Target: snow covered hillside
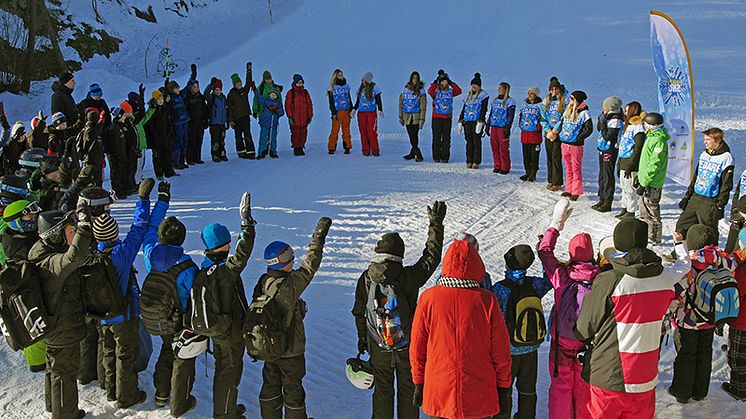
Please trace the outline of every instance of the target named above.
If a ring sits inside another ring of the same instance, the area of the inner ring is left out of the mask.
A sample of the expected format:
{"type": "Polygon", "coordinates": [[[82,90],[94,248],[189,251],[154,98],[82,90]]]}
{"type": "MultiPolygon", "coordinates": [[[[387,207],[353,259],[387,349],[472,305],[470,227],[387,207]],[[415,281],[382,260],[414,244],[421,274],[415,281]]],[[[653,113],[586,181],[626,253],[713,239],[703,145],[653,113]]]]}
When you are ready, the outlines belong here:
{"type": "MultiPolygon", "coordinates": [[[[724,129],[741,172],[746,148],[746,45],[746,5],[743,1],[615,2],[538,0],[533,2],[428,0],[359,2],[350,0],[274,1],[274,24],[268,24],[266,1],[222,0],[191,12],[188,19],[171,17],[157,26],[117,15],[114,2],[101,9],[113,31],[125,39],[121,52],[108,60],[98,57],[77,74],[76,98],[82,98],[89,82],[100,82],[110,105],[118,103],[144,79],[143,61],[150,39],[168,40],[174,56],[186,63],[197,62],[202,83],[214,75],[226,81],[249,60],[254,62],[255,79],[266,68],[287,89],[294,73],[302,73],[316,105],[305,158],[291,156],[288,126],[280,124],[280,160],[244,161],[229,152],[230,163],[190,168],[174,181],[170,214],[179,216],[189,229],[186,247],[201,262],[199,230],[213,221],[225,223],[236,234],[239,227],[238,202],[243,190],[251,191],[258,225],[255,251],[242,279],[249,290],[264,270],[263,247],[275,239],[291,243],[300,258],[319,216],[334,218],[321,269],[304,295],[310,309],[306,321],[308,338],[306,388],[309,414],[317,418],[370,418],[370,393],[354,389],[344,377],[344,361],[356,353],[356,335],[351,311],[356,280],[369,262],[375,243],[384,232],[400,231],[407,245],[406,263],[420,256],[426,235],[426,205],[437,199],[447,201],[446,240],[462,229],[477,235],[487,268],[496,279],[503,273],[503,252],[516,243],[534,244],[546,228],[558,195],[545,190],[543,182],[523,185],[520,147],[513,138],[513,172],[506,177],[491,173],[489,145],[483,145],[483,168],[476,172],[464,168],[464,141],[453,129],[451,165],[430,163],[430,122],[421,133],[425,163],[406,163],[401,158],[410,148],[396,117],[397,97],[412,70],[419,70],[427,83],[443,68],[464,88],[477,70],[489,95],[495,94],[499,81],[510,81],[515,100],[522,99],[527,87],[538,85],[545,95],[549,77],[555,74],[570,89],[586,90],[592,116],[598,115],[604,96],[618,95],[626,102],[637,99],[649,110],[657,106],[655,76],[650,58],[648,8],[665,11],[680,25],[692,53],[698,129],[716,125],[724,129]],[[362,158],[356,124],[353,120],[353,155],[328,156],[325,148],[330,125],[324,94],[333,68],[342,68],[354,89],[365,71],[372,71],[383,93],[385,117],[379,124],[382,158],[362,158]]],[[[729,372],[724,354],[716,350],[708,400],[681,406],[667,394],[675,354],[672,344],[663,348],[657,404],[659,418],[699,417],[742,418],[745,406],[725,395],[719,388],[729,372]]],[[[43,376],[29,374],[20,355],[0,344],[0,365],[4,366],[0,394],[0,418],[44,418],[43,376]]],[[[586,195],[579,200],[557,247],[565,254],[570,236],[587,230],[596,242],[612,232],[615,218],[590,210],[597,188],[596,142],[590,138],[585,149],[584,175],[586,195]]],[[[80,406],[96,418],[168,418],[167,409],[156,410],[150,401],[133,409],[117,411],[95,384],[82,387],[80,406]]],[[[28,97],[1,96],[11,120],[29,120],[39,108],[49,112],[49,81],[34,89],[39,94],[28,97]]],[[[248,406],[248,417],[259,418],[258,394],[261,383],[261,365],[246,359],[238,401],[248,406]]],[[[195,392],[199,405],[186,418],[211,417],[212,360],[198,359],[195,392]]],[[[683,187],[667,184],[662,204],[666,238],[670,237],[683,187]]],[[[540,351],[538,416],[546,418],[549,375],[546,365],[549,347],[546,343],[540,351]]],[[[134,205],[131,199],[115,205],[114,212],[124,229],[134,205]]],[[[155,353],[148,370],[140,375],[141,387],[153,397],[152,375],[155,353]]],[[[150,75],[145,85],[153,89],[163,82],[150,75]]],[[[180,82],[187,80],[186,69],[174,76],[180,82]]],[[[546,177],[542,153],[539,181],[546,177]]],[[[543,300],[547,312],[553,303],[549,296],[543,300]]],[[[228,150],[233,148],[232,133],[228,133],[228,150]]],[[[71,1],[83,9],[88,1],[71,1]]],[[[538,261],[531,272],[539,275],[538,261]]]]}

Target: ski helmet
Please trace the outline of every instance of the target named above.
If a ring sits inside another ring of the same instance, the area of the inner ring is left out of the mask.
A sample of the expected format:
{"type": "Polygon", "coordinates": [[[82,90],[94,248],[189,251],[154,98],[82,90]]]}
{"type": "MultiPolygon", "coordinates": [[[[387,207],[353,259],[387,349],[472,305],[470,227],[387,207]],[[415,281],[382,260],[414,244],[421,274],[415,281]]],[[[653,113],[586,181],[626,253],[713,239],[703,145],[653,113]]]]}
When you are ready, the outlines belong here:
{"type": "Polygon", "coordinates": [[[75,212],[71,211],[67,213],[57,210],[39,213],[38,224],[39,236],[42,241],[52,246],[59,246],[65,243],[64,229],[69,225],[74,226],[76,222],[75,212]]]}
{"type": "Polygon", "coordinates": [[[104,189],[99,187],[89,187],[80,192],[80,199],[86,201],[88,206],[91,210],[91,214],[96,217],[108,211],[110,206],[114,201],[110,193],[104,189]]]}
{"type": "Polygon", "coordinates": [[[649,125],[654,126],[660,126],[664,124],[664,118],[661,114],[652,112],[651,113],[647,113],[646,117],[644,118],[644,122],[649,125]]]}
{"type": "Polygon", "coordinates": [[[196,357],[207,350],[209,339],[205,336],[199,335],[188,329],[184,329],[179,336],[177,340],[172,343],[172,348],[175,356],[180,359],[191,359],[196,357]]]}
{"type": "Polygon", "coordinates": [[[42,174],[49,174],[59,169],[60,167],[61,160],[58,156],[50,155],[45,155],[40,162],[40,170],[42,174]]]}
{"type": "Polygon", "coordinates": [[[25,150],[21,155],[19,159],[19,163],[22,167],[27,169],[34,170],[40,166],[43,159],[47,154],[43,148],[36,147],[25,150]]]}
{"type": "Polygon", "coordinates": [[[3,212],[3,219],[12,230],[23,233],[36,231],[38,227],[37,219],[29,220],[23,220],[22,217],[29,214],[37,214],[41,212],[40,208],[36,202],[30,202],[26,200],[19,200],[8,205],[3,212]]]}
{"type": "Polygon", "coordinates": [[[0,178],[0,201],[4,207],[18,200],[24,199],[30,194],[26,180],[18,176],[12,175],[7,175],[0,178]]]}
{"type": "Polygon", "coordinates": [[[360,354],[358,354],[356,358],[349,358],[346,363],[346,376],[352,385],[361,390],[368,390],[373,388],[374,384],[374,379],[372,366],[369,360],[365,361],[360,359],[360,354]]]}

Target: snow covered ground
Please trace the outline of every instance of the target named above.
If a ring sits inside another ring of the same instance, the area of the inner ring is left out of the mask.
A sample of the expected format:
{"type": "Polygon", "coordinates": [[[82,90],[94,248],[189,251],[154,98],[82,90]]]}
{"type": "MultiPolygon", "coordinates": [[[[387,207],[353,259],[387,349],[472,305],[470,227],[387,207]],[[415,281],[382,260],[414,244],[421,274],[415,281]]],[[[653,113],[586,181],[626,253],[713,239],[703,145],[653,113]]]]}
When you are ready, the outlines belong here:
{"type": "MultiPolygon", "coordinates": [[[[547,191],[542,182],[526,185],[516,178],[522,173],[520,147],[513,141],[513,172],[506,177],[491,173],[488,141],[484,141],[482,170],[465,170],[463,139],[453,130],[452,164],[406,163],[401,158],[410,148],[395,115],[398,94],[411,70],[418,69],[426,82],[442,67],[464,88],[476,70],[482,73],[485,89],[493,95],[500,80],[510,81],[517,101],[529,86],[539,85],[544,95],[550,75],[557,75],[570,89],[586,89],[594,117],[605,95],[619,95],[624,101],[637,100],[650,110],[656,106],[655,79],[649,52],[647,8],[657,8],[670,14],[682,28],[692,53],[697,103],[697,129],[716,125],[724,128],[741,171],[746,143],[746,90],[745,3],[741,1],[629,2],[623,6],[587,1],[494,2],[485,0],[466,3],[454,1],[368,2],[292,1],[274,9],[275,25],[260,24],[257,16],[264,16],[263,2],[250,2],[251,11],[212,6],[192,13],[188,27],[177,19],[163,23],[178,32],[169,38],[175,55],[187,62],[198,61],[203,82],[214,74],[226,81],[250,59],[255,63],[255,76],[268,67],[277,82],[288,86],[294,72],[303,74],[317,106],[306,158],[291,157],[287,126],[280,127],[280,159],[256,162],[239,160],[191,168],[173,182],[172,214],[184,219],[189,231],[186,248],[201,262],[199,232],[208,222],[219,221],[238,233],[238,201],[243,190],[252,192],[258,235],[254,253],[242,279],[250,290],[265,267],[262,257],[264,245],[279,238],[293,245],[300,259],[318,217],[330,215],[334,220],[320,271],[304,295],[309,306],[306,390],[310,415],[319,418],[364,418],[370,415],[370,393],[355,389],[344,378],[344,361],[356,353],[356,336],[351,311],[355,282],[371,258],[376,241],[384,232],[399,231],[407,243],[406,262],[413,262],[423,250],[427,223],[426,206],[436,199],[447,201],[446,240],[462,229],[477,235],[487,268],[498,279],[504,270],[502,254],[515,243],[534,244],[546,228],[558,195],[547,191]],[[383,93],[386,116],[379,124],[383,156],[377,159],[361,157],[355,120],[353,124],[353,155],[326,155],[329,120],[323,95],[333,68],[342,67],[354,89],[364,71],[372,71],[383,93]],[[199,24],[210,21],[222,22],[215,31],[199,24]]],[[[711,391],[707,401],[680,406],[667,393],[675,353],[671,344],[663,349],[657,405],[659,417],[743,417],[744,405],[726,396],[718,387],[729,374],[725,354],[715,350],[711,391]]],[[[97,60],[78,75],[78,98],[89,82],[100,81],[112,106],[139,82],[143,70],[137,54],[153,35],[151,27],[136,30],[130,22],[123,53],[107,60],[97,60]]],[[[1,345],[0,356],[4,371],[0,394],[0,416],[11,418],[44,417],[42,376],[27,373],[20,355],[1,345]]],[[[565,256],[568,239],[582,230],[590,233],[596,242],[612,232],[615,219],[589,209],[595,199],[597,168],[594,139],[585,146],[585,196],[579,200],[557,247],[565,256]]],[[[156,410],[150,401],[135,409],[116,411],[95,384],[81,388],[81,406],[96,418],[167,418],[167,410],[156,410]]],[[[212,360],[198,359],[195,392],[199,402],[189,419],[211,416],[212,360]]],[[[249,418],[259,417],[257,396],[261,383],[261,366],[246,359],[238,401],[247,405],[249,418]]],[[[37,109],[49,109],[47,94],[31,97],[3,97],[10,119],[30,119],[37,109]]],[[[676,205],[685,188],[667,184],[662,205],[666,233],[669,237],[679,211],[676,205]]],[[[546,417],[549,376],[546,365],[549,345],[540,349],[539,417],[546,417]]],[[[134,204],[131,199],[115,205],[114,212],[124,227],[134,204]]],[[[149,369],[140,375],[141,385],[152,398],[153,355],[149,369]]],[[[429,158],[430,122],[421,134],[425,156],[429,158]]],[[[543,300],[548,311],[553,303],[550,295],[543,300]]],[[[543,165],[538,179],[546,179],[543,165]]],[[[151,78],[149,88],[161,83],[151,78]]],[[[538,261],[531,270],[540,273],[538,261]]]]}

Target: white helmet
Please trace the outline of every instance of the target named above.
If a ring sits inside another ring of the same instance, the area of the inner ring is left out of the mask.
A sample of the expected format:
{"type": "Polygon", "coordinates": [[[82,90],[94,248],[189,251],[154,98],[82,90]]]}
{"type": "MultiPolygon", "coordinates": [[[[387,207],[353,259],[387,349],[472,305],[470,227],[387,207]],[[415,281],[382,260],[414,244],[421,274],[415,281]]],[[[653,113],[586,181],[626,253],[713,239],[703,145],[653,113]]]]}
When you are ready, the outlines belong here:
{"type": "Polygon", "coordinates": [[[372,366],[369,360],[367,362],[360,359],[360,354],[358,354],[356,358],[349,358],[346,363],[346,375],[349,381],[356,387],[362,390],[368,390],[374,387],[374,379],[372,366]]]}
{"type": "Polygon", "coordinates": [[[196,357],[207,350],[209,339],[205,336],[199,335],[188,329],[184,329],[180,334],[177,340],[172,343],[172,347],[175,356],[181,359],[191,359],[196,357]]]}

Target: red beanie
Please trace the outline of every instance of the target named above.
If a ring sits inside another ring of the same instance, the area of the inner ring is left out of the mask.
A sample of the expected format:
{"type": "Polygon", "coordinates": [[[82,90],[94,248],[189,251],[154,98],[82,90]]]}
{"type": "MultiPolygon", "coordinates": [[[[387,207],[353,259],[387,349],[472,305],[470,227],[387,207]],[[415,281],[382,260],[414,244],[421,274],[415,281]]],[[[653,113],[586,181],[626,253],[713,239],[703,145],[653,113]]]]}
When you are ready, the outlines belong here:
{"type": "Polygon", "coordinates": [[[448,249],[444,257],[441,277],[478,281],[482,281],[486,274],[485,268],[483,262],[476,249],[466,241],[462,240],[454,240],[448,249]]]}
{"type": "Polygon", "coordinates": [[[122,101],[119,106],[124,112],[125,113],[133,113],[133,110],[131,105],[126,101],[122,101]]]}
{"type": "Polygon", "coordinates": [[[589,234],[585,233],[576,234],[570,241],[569,246],[569,253],[571,262],[580,262],[584,263],[594,260],[594,248],[592,240],[589,234]]]}
{"type": "Polygon", "coordinates": [[[216,79],[216,80],[213,84],[213,88],[218,88],[222,90],[223,86],[223,84],[221,80],[220,79],[216,79]]]}

